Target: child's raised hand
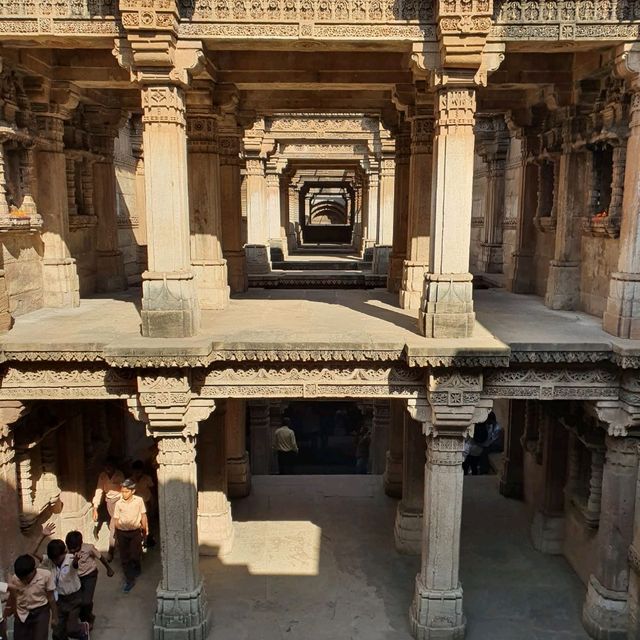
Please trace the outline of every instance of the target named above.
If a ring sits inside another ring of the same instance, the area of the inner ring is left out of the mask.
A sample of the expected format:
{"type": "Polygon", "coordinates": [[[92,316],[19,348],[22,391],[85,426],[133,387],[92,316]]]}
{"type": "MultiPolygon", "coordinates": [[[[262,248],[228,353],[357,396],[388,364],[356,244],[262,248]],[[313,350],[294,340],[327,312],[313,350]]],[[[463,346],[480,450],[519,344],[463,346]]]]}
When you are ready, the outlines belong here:
{"type": "Polygon", "coordinates": [[[42,534],[45,538],[54,534],[56,529],[56,525],[52,522],[42,525],[42,534]]]}

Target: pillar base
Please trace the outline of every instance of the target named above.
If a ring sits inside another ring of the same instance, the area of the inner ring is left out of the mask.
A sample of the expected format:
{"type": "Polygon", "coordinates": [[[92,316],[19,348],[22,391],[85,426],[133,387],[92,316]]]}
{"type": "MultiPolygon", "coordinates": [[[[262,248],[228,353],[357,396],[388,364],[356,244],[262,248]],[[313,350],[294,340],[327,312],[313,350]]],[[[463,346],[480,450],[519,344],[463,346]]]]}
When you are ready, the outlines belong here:
{"type": "Polygon", "coordinates": [[[270,254],[268,245],[246,244],[245,249],[247,272],[249,275],[269,273],[271,272],[270,254]]]}
{"type": "Polygon", "coordinates": [[[196,334],[199,327],[200,316],[192,272],[180,272],[160,273],[147,271],[143,273],[143,293],[141,317],[142,321],[142,335],[148,337],[189,337],[196,334]]]}
{"type": "Polygon", "coordinates": [[[403,264],[405,259],[405,255],[392,253],[390,257],[388,278],[387,283],[387,291],[394,293],[399,293],[402,284],[403,268],[403,264]]]}
{"type": "Polygon", "coordinates": [[[227,262],[227,270],[228,282],[231,293],[245,292],[248,288],[248,281],[245,249],[240,250],[232,250],[224,251],[224,257],[227,262]]]}
{"type": "Polygon", "coordinates": [[[418,262],[405,260],[403,264],[402,284],[400,290],[400,307],[404,309],[419,309],[420,307],[425,285],[425,274],[428,269],[428,264],[423,262],[418,262]]]}
{"type": "Polygon", "coordinates": [[[480,265],[483,272],[488,273],[503,273],[503,245],[500,243],[480,243],[481,251],[481,263],[480,265]]]}
{"type": "Polygon", "coordinates": [[[545,304],[549,309],[564,310],[574,310],[578,308],[580,301],[580,262],[572,262],[551,260],[550,264],[545,299],[545,304]]]}
{"type": "Polygon", "coordinates": [[[246,452],[241,458],[229,458],[226,463],[227,467],[227,494],[230,499],[247,497],[251,490],[251,474],[248,454],[246,452]]]}
{"type": "Polygon", "coordinates": [[[230,289],[227,283],[227,262],[224,260],[202,260],[192,262],[195,283],[200,309],[205,310],[218,310],[226,308],[229,302],[230,289]]]}
{"type": "Polygon", "coordinates": [[[400,502],[397,509],[394,530],[395,547],[400,554],[421,556],[422,538],[423,515],[422,511],[416,511],[411,509],[405,508],[404,504],[400,502]]]}
{"type": "Polygon", "coordinates": [[[434,274],[426,273],[425,278],[424,300],[419,314],[418,323],[419,330],[423,336],[434,338],[467,338],[472,336],[475,323],[475,314],[473,310],[472,285],[472,275],[468,273],[460,274],[434,274]]]}
{"type": "Polygon", "coordinates": [[[410,621],[412,633],[416,640],[460,640],[464,639],[466,622],[462,608],[463,593],[461,588],[443,591],[427,589],[422,583],[419,574],[416,579],[416,589],[410,611],[410,621]]]}
{"type": "Polygon", "coordinates": [[[233,548],[234,536],[234,531],[230,506],[225,495],[220,496],[221,507],[220,511],[214,512],[198,511],[198,532],[199,554],[205,556],[223,556],[228,554],[233,548]]]}
{"type": "Polygon", "coordinates": [[[632,273],[614,273],[611,277],[609,288],[609,294],[606,309],[603,316],[603,327],[606,332],[617,337],[635,339],[640,338],[640,274],[632,273]]]}
{"type": "Polygon", "coordinates": [[[62,308],[75,307],[79,306],[80,301],[79,290],[79,282],[75,259],[71,258],[52,259],[48,258],[44,258],[42,262],[43,272],[43,302],[45,307],[54,308],[62,308]]]}
{"type": "Polygon", "coordinates": [[[96,251],[97,266],[96,287],[96,292],[104,292],[121,291],[127,289],[127,280],[124,271],[124,265],[122,252],[118,250],[112,251],[96,251]]]}
{"type": "Polygon", "coordinates": [[[389,263],[392,247],[387,245],[375,245],[373,252],[373,256],[372,269],[373,273],[380,275],[386,275],[389,271],[389,263]]]}
{"type": "Polygon", "coordinates": [[[201,582],[196,590],[190,592],[157,590],[157,607],[154,622],[154,640],[205,640],[208,633],[208,624],[206,610],[206,598],[203,585],[201,582]]]}
{"type": "Polygon", "coordinates": [[[532,543],[535,549],[543,553],[554,555],[561,555],[563,551],[565,523],[564,517],[556,517],[546,515],[539,511],[535,511],[531,528],[531,533],[532,543]]]}
{"type": "Polygon", "coordinates": [[[402,457],[396,457],[392,455],[390,451],[386,451],[386,461],[385,470],[383,476],[383,483],[385,494],[391,497],[398,498],[402,498],[402,480],[403,482],[402,467],[403,461],[402,457]]]}
{"type": "Polygon", "coordinates": [[[592,575],[589,582],[585,603],[583,607],[582,620],[585,629],[591,637],[597,640],[626,640],[628,636],[628,605],[627,592],[612,591],[602,586],[596,577],[592,575]]]}

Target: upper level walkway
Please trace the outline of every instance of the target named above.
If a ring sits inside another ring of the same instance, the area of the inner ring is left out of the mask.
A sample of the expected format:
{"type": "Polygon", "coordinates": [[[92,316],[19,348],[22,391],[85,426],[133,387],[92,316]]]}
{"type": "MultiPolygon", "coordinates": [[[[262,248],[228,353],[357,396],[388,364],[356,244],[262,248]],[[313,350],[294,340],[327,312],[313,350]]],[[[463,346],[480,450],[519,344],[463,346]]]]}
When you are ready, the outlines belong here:
{"type": "Polygon", "coordinates": [[[18,318],[13,328],[0,339],[4,361],[95,360],[116,364],[128,355],[171,358],[175,356],[183,366],[200,366],[216,361],[237,360],[316,361],[376,361],[403,362],[411,366],[465,365],[470,366],[505,366],[508,362],[611,362],[629,366],[640,357],[639,342],[614,337],[603,331],[599,319],[580,312],[555,311],[547,309],[539,297],[517,295],[498,289],[475,291],[477,320],[474,335],[467,339],[426,339],[417,332],[416,313],[397,308],[395,295],[382,290],[253,290],[234,298],[226,310],[203,312],[200,334],[192,338],[170,339],[140,337],[139,292],[134,289],[117,297],[96,297],[82,300],[79,309],[43,309],[18,318]]]}

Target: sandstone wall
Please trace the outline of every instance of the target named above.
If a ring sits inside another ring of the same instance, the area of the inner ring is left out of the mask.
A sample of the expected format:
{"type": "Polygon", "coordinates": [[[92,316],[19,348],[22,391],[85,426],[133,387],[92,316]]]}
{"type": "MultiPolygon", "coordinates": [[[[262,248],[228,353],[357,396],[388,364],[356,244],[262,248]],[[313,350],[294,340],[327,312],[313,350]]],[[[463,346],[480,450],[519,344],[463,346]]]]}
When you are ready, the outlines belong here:
{"type": "Polygon", "coordinates": [[[15,317],[42,308],[43,304],[42,279],[42,266],[43,246],[40,234],[20,233],[8,233],[3,236],[2,248],[6,282],[9,296],[9,311],[15,317]]]}
{"type": "Polygon", "coordinates": [[[588,235],[583,235],[581,253],[582,257],[581,268],[581,308],[587,313],[602,317],[606,304],[609,291],[609,279],[612,272],[616,271],[619,251],[619,240],[588,235]]]}
{"type": "MultiPolygon", "coordinates": [[[[69,237],[69,247],[72,257],[75,258],[80,287],[80,296],[83,297],[90,295],[95,292],[96,284],[97,265],[96,260],[96,227],[80,225],[74,226],[72,222],[69,237]]],[[[84,216],[73,216],[81,219],[84,216]]]]}

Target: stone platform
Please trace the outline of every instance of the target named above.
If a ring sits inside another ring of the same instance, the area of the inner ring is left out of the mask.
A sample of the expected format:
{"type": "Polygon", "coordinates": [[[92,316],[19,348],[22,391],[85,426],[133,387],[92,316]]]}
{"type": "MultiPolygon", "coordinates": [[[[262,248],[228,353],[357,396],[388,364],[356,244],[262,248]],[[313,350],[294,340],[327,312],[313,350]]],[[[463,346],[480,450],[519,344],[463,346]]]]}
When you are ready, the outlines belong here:
{"type": "MultiPolygon", "coordinates": [[[[255,476],[252,496],[234,503],[235,547],[223,559],[203,558],[200,563],[212,612],[209,640],[345,640],[356,637],[372,640],[410,640],[408,610],[420,559],[399,555],[393,547],[393,525],[396,501],[383,495],[380,476],[255,476]]],[[[588,640],[579,621],[585,589],[564,559],[535,552],[528,539],[526,506],[499,496],[495,475],[465,479],[461,555],[461,573],[468,624],[466,640],[588,640]]],[[[96,600],[97,623],[92,640],[119,640],[123,637],[150,640],[149,623],[155,602],[155,585],[158,578],[157,553],[148,556],[144,576],[130,595],[120,593],[120,574],[111,581],[101,573],[96,600]]]]}

